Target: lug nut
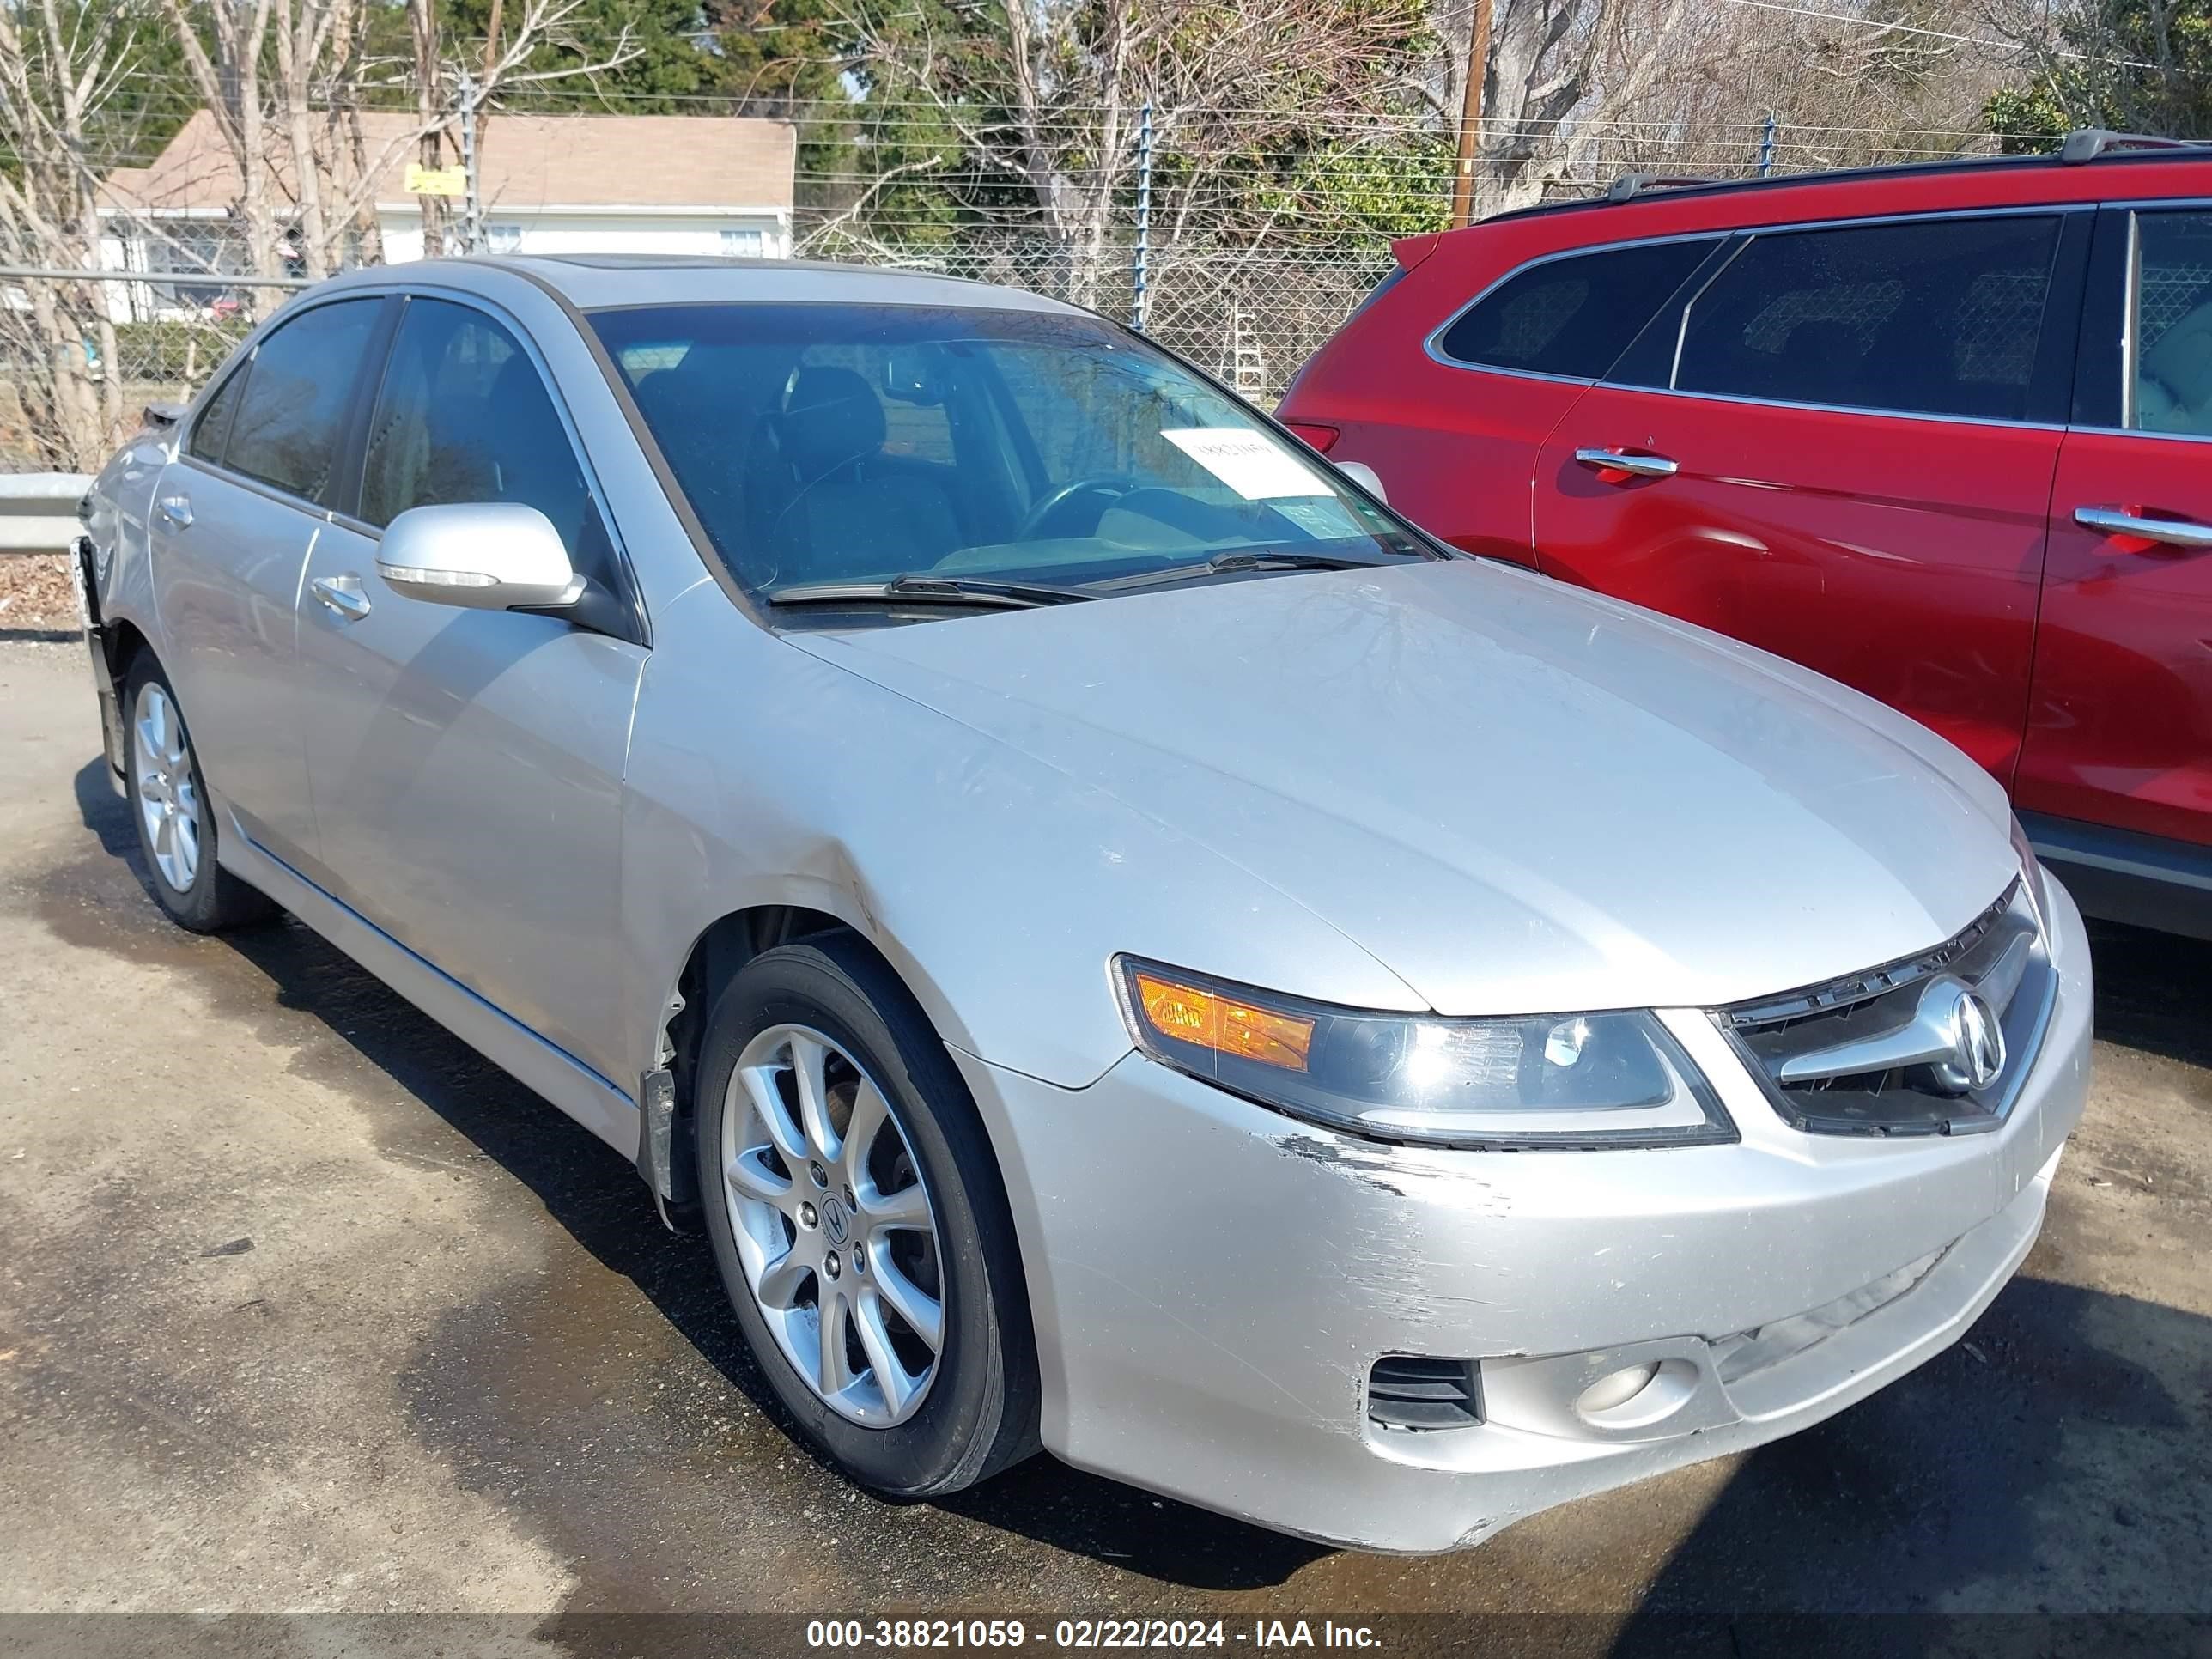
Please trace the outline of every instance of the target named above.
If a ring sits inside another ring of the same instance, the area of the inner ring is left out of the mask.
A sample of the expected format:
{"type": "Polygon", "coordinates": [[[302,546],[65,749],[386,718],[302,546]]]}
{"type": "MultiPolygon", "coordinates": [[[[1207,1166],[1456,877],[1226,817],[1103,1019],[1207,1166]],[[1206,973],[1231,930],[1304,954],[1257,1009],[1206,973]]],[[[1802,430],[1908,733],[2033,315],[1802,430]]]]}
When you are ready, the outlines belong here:
{"type": "Polygon", "coordinates": [[[856,1276],[865,1276],[867,1270],[867,1263],[866,1251],[856,1243],[851,1253],[852,1266],[856,1276]]]}
{"type": "Polygon", "coordinates": [[[841,1261],[837,1252],[833,1250],[826,1254],[823,1265],[826,1274],[832,1280],[837,1279],[841,1273],[841,1261]]]}
{"type": "Polygon", "coordinates": [[[809,1167],[811,1178],[818,1188],[826,1189],[829,1185],[829,1177],[823,1165],[818,1162],[811,1162],[809,1167]]]}
{"type": "Polygon", "coordinates": [[[842,1188],[843,1200],[848,1209],[857,1213],[859,1208],[853,1188],[848,1182],[842,1188]]]}
{"type": "Polygon", "coordinates": [[[817,1214],[814,1206],[811,1203],[802,1203],[799,1208],[799,1218],[802,1225],[810,1229],[817,1224],[817,1214]]]}

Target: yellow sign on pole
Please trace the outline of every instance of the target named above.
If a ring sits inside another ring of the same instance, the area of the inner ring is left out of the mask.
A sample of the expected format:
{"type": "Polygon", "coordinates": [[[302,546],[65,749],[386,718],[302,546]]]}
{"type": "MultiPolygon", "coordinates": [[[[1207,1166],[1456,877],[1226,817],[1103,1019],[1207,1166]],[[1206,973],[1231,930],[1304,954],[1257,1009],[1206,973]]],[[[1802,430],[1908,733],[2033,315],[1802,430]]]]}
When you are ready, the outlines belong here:
{"type": "Polygon", "coordinates": [[[458,166],[441,168],[424,167],[418,163],[410,163],[405,170],[404,188],[407,193],[459,198],[466,194],[467,184],[465,168],[458,166]]]}

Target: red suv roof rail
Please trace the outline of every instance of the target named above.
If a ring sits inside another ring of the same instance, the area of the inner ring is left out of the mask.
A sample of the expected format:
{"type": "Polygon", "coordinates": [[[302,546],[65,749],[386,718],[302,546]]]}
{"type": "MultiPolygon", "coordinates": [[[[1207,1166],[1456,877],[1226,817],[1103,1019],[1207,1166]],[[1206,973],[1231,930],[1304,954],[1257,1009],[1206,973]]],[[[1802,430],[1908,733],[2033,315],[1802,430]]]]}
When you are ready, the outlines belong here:
{"type": "Polygon", "coordinates": [[[2115,150],[2183,149],[2205,147],[2202,142],[2163,136],[2122,132],[2102,129],[2081,129],[2068,133],[2058,153],[2062,162],[2083,163],[2115,150]]]}
{"type": "Polygon", "coordinates": [[[1607,187],[1605,197],[1607,201],[1616,203],[1626,202],[1653,190],[1698,187],[1736,182],[1711,176],[1685,175],[1630,173],[1616,178],[1607,187]]]}

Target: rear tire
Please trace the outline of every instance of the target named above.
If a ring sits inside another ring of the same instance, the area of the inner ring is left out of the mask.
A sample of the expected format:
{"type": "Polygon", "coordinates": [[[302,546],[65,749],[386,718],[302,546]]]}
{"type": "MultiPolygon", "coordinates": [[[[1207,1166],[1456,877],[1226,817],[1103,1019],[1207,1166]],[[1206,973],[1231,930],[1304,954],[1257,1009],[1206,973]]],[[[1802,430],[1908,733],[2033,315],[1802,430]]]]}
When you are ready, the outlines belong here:
{"type": "Polygon", "coordinates": [[[128,674],[125,691],[126,797],[155,897],[169,918],[192,932],[214,933],[267,919],[278,908],[262,893],[218,866],[216,818],[175,693],[152,654],[141,653],[128,674]]]}
{"type": "Polygon", "coordinates": [[[839,931],[767,951],[746,963],[714,1004],[702,1043],[696,1116],[701,1198],[712,1247],[729,1297],[763,1373],[803,1433],[855,1481],[887,1493],[915,1498],[960,1491],[1036,1449],[1036,1362],[1018,1250],[994,1158],[964,1084],[929,1022],[891,972],[857,936],[839,931]]]}

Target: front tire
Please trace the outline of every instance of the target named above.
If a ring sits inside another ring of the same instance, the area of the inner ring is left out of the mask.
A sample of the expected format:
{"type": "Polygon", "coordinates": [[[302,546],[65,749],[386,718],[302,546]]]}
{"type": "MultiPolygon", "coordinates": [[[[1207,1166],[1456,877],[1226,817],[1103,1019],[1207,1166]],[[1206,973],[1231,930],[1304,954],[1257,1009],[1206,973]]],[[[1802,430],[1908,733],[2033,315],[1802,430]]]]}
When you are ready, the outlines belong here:
{"type": "Polygon", "coordinates": [[[957,1492],[1036,1449],[1036,1368],[1018,1257],[995,1163],[967,1089],[927,1020],[886,966],[855,935],[840,932],[772,949],[748,962],[713,1006],[697,1072],[697,1153],[708,1231],[726,1291],[762,1371],[805,1434],[856,1481],[889,1493],[913,1498],[957,1492]]]}
{"type": "Polygon", "coordinates": [[[215,819],[200,768],[173,690],[152,655],[141,653],[127,677],[124,704],[128,712],[126,794],[155,896],[169,918],[194,933],[217,932],[265,919],[276,908],[264,895],[218,866],[215,819]]]}

